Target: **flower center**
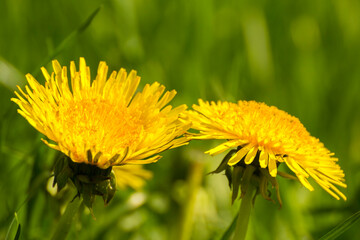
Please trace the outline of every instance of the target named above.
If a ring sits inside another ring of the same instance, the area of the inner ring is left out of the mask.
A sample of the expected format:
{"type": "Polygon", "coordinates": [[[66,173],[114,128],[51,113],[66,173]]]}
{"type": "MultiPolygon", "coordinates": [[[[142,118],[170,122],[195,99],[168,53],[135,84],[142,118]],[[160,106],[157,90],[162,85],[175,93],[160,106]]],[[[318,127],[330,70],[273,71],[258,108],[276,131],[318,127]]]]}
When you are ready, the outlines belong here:
{"type": "Polygon", "coordinates": [[[105,152],[111,152],[128,147],[135,142],[139,141],[139,136],[144,128],[140,117],[141,112],[135,108],[131,110],[124,105],[112,103],[108,100],[95,98],[96,99],[89,99],[73,100],[60,104],[59,109],[58,120],[61,134],[65,141],[63,141],[74,155],[84,151],[84,148],[94,148],[98,151],[105,152]],[[110,145],[112,149],[108,149],[110,145]]]}
{"type": "Polygon", "coordinates": [[[274,107],[269,107],[264,104],[260,104],[253,102],[245,102],[245,101],[238,104],[232,104],[218,113],[220,117],[225,123],[229,123],[232,128],[231,131],[237,133],[240,139],[247,140],[257,146],[266,147],[270,149],[275,153],[280,153],[286,151],[288,145],[294,146],[295,149],[302,149],[304,145],[304,141],[310,140],[310,135],[298,119],[290,115],[285,112],[274,107]]]}

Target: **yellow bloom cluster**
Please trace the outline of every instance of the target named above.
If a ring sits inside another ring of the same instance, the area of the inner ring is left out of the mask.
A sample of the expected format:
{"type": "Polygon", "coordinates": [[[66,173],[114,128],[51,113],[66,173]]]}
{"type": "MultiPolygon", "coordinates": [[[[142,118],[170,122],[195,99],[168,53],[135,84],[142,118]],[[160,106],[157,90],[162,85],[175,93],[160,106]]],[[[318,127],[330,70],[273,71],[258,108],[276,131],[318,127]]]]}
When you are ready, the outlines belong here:
{"type": "Polygon", "coordinates": [[[79,71],[72,61],[70,65],[70,85],[66,66],[62,67],[56,60],[52,62],[54,72],[49,74],[45,68],[41,68],[46,81],[43,86],[30,74],[26,75],[29,86],[25,86],[25,91],[18,87],[19,92],[15,92],[17,98],[11,98],[21,108],[17,111],[35,128],[50,140],[42,139],[48,146],[64,153],[75,163],[84,163],[93,165],[101,169],[112,167],[118,178],[118,185],[123,186],[128,185],[137,188],[143,185],[143,180],[151,177],[151,173],[136,164],[144,164],[154,162],[161,158],[158,154],[168,149],[185,145],[191,139],[222,139],[227,141],[208,151],[209,155],[215,155],[236,147],[227,161],[228,166],[252,165],[267,170],[270,176],[274,178],[278,175],[278,165],[283,162],[294,172],[301,183],[310,190],[314,190],[307,178],[312,177],[320,186],[337,199],[346,197],[335,185],[345,187],[344,174],[332,153],[316,138],[312,137],[298,119],[276,108],[252,101],[241,101],[237,103],[221,102],[205,102],[199,99],[199,105],[193,105],[193,111],[186,111],[186,104],[173,108],[168,103],[177,95],[175,91],[165,91],[165,87],[156,82],[150,85],[146,84],[142,91],[136,93],[140,80],[135,71],[128,73],[123,69],[112,72],[108,78],[108,67],[105,62],[100,62],[95,79],[91,80],[90,69],[86,64],[84,58],[80,58],[79,71]],[[200,131],[191,135],[190,139],[182,135],[191,127],[200,131]]]}
{"type": "Polygon", "coordinates": [[[189,111],[190,120],[193,124],[192,128],[199,130],[199,134],[193,134],[191,139],[223,139],[227,141],[216,147],[206,152],[211,155],[215,155],[237,146],[237,152],[228,160],[228,165],[233,166],[243,161],[246,165],[254,164],[262,168],[267,168],[271,177],[276,177],[278,165],[284,162],[296,175],[302,184],[312,192],[313,188],[307,179],[311,177],[324,189],[330,194],[338,200],[340,195],[343,199],[346,199],[345,195],[339,191],[335,185],[346,187],[344,180],[344,174],[333,155],[317,138],[312,137],[298,119],[275,107],[270,107],[262,103],[258,103],[254,101],[240,101],[236,104],[227,102],[205,102],[199,99],[199,105],[193,105],[194,111],[189,111]]]}
{"type": "Polygon", "coordinates": [[[108,67],[105,62],[100,62],[95,79],[91,81],[90,70],[86,64],[84,58],[80,58],[80,66],[78,72],[73,61],[70,65],[70,85],[66,66],[62,67],[56,59],[52,63],[54,71],[50,75],[45,68],[41,69],[46,81],[42,86],[31,74],[26,75],[29,86],[25,86],[25,92],[19,87],[19,93],[15,92],[17,98],[11,99],[21,108],[17,111],[35,128],[52,141],[42,139],[48,146],[64,153],[74,162],[91,164],[104,169],[113,166],[122,166],[126,164],[142,164],[154,162],[160,158],[159,153],[165,150],[187,144],[188,140],[182,136],[191,125],[187,122],[182,120],[178,117],[186,111],[186,104],[175,108],[168,104],[176,94],[175,90],[165,92],[165,87],[156,82],[150,85],[146,84],[142,91],[136,93],[140,80],[135,71],[131,71],[128,75],[124,68],[117,72],[113,71],[108,78],[108,67]]]}

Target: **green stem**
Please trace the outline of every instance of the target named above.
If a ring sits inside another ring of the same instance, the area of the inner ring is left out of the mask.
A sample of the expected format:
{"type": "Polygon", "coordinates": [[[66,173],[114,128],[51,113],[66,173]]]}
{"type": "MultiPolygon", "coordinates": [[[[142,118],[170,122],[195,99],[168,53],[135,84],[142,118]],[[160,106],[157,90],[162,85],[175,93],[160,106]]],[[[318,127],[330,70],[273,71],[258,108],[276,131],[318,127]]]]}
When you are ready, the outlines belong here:
{"type": "Polygon", "coordinates": [[[252,205],[253,194],[255,189],[255,186],[254,186],[250,183],[247,188],[246,192],[241,201],[240,209],[238,215],[235,231],[234,237],[233,239],[239,240],[243,240],[245,239],[249,221],[252,205]]]}
{"type": "Polygon", "coordinates": [[[185,204],[181,222],[180,225],[179,240],[187,240],[191,239],[191,234],[193,226],[193,217],[195,205],[196,197],[202,182],[203,174],[203,170],[204,164],[200,162],[194,162],[191,166],[191,171],[188,180],[188,198],[186,203],[185,204]]]}
{"type": "Polygon", "coordinates": [[[67,207],[63,215],[62,215],[54,233],[51,239],[54,240],[62,240],[66,239],[72,225],[73,220],[75,215],[78,211],[82,201],[78,197],[73,200],[73,201],[68,203],[67,207]]]}

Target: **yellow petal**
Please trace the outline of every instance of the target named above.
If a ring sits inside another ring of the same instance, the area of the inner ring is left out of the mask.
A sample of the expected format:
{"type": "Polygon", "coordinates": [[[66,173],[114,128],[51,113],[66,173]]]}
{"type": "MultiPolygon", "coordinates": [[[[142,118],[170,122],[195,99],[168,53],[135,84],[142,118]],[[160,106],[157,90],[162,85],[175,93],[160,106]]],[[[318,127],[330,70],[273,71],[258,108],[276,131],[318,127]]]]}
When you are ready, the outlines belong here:
{"type": "Polygon", "coordinates": [[[276,177],[277,173],[277,170],[276,159],[272,157],[269,157],[269,164],[268,166],[270,175],[273,177],[276,177]]]}
{"type": "Polygon", "coordinates": [[[297,175],[297,176],[300,181],[305,187],[311,191],[315,190],[314,189],[303,175],[297,175]]]}
{"type": "Polygon", "coordinates": [[[241,143],[242,145],[242,141],[236,140],[232,140],[228,141],[219,145],[216,147],[205,152],[205,153],[213,156],[221,153],[229,149],[240,145],[241,143]]]}
{"type": "Polygon", "coordinates": [[[268,164],[268,153],[266,151],[262,150],[260,152],[259,159],[260,167],[262,168],[266,168],[268,164]]]}
{"type": "Polygon", "coordinates": [[[251,164],[253,161],[257,153],[258,148],[256,147],[254,147],[250,149],[245,158],[245,164],[251,164]]]}
{"type": "Polygon", "coordinates": [[[228,165],[232,166],[236,164],[248,153],[252,146],[249,144],[243,147],[238,151],[229,159],[228,164],[228,165]]]}

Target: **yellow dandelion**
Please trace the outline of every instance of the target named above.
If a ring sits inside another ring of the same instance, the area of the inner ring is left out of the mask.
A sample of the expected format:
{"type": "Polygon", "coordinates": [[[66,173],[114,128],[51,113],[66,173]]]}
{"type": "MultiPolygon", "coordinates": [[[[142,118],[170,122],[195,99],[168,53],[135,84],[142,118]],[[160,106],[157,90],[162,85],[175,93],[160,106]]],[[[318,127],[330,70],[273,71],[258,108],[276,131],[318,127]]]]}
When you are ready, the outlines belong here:
{"type": "MultiPolygon", "coordinates": [[[[280,163],[285,163],[291,171],[295,173],[300,182],[312,192],[314,189],[307,179],[311,177],[325,190],[335,198],[340,200],[339,196],[346,200],[345,195],[335,186],[345,187],[344,173],[336,162],[339,160],[316,138],[311,136],[298,119],[275,107],[270,107],[262,103],[258,103],[254,101],[240,101],[236,104],[227,102],[205,102],[199,99],[199,105],[193,105],[194,112],[190,110],[188,114],[193,123],[192,127],[200,132],[196,134],[192,134],[191,139],[223,139],[227,141],[212,149],[206,152],[211,155],[216,155],[230,149],[235,148],[224,160],[228,166],[255,166],[263,175],[265,174],[274,187],[278,187],[274,180],[277,174],[284,176],[285,174],[277,171],[280,163]]],[[[217,170],[224,170],[224,166],[217,170]]]]}
{"type": "Polygon", "coordinates": [[[96,78],[91,82],[90,69],[86,64],[84,58],[80,58],[80,70],[76,71],[75,62],[70,63],[71,87],[68,82],[67,67],[61,67],[57,60],[53,61],[54,72],[50,75],[45,68],[41,69],[46,81],[43,87],[31,74],[25,75],[30,86],[25,86],[26,93],[18,86],[19,91],[23,96],[16,92],[17,98],[11,99],[21,107],[18,111],[30,124],[54,143],[43,140],[48,146],[62,152],[71,158],[73,162],[91,164],[103,169],[113,166],[128,164],[142,164],[154,162],[161,158],[157,154],[167,149],[176,147],[186,144],[187,140],[181,136],[190,126],[179,119],[179,115],[185,111],[186,105],[173,108],[168,104],[176,94],[175,90],[165,92],[165,87],[156,82],[145,86],[142,92],[135,94],[141,78],[132,70],[129,75],[121,68],[119,72],[113,71],[107,79],[108,67],[105,62],[100,62],[96,78]]]}
{"type": "MultiPolygon", "coordinates": [[[[174,148],[187,144],[188,140],[182,136],[191,125],[178,117],[186,111],[186,105],[182,105],[175,108],[168,104],[176,94],[175,90],[165,92],[165,87],[156,82],[152,84],[146,84],[141,92],[136,93],[140,80],[135,70],[128,73],[123,69],[113,71],[108,78],[108,67],[105,62],[100,62],[95,79],[91,81],[90,69],[86,64],[84,58],[80,58],[80,66],[78,72],[74,62],[70,62],[70,84],[68,78],[67,67],[61,66],[57,60],[52,61],[53,71],[50,75],[45,68],[41,68],[46,81],[43,86],[30,74],[26,75],[29,86],[25,86],[25,91],[18,87],[19,92],[15,92],[17,98],[11,98],[20,108],[18,111],[33,127],[46,136],[48,140],[42,139],[45,144],[65,154],[68,159],[59,161],[55,166],[55,181],[60,189],[65,186],[67,179],[70,178],[78,189],[79,193],[88,192],[87,205],[91,207],[94,194],[103,196],[107,203],[114,190],[114,172],[127,172],[135,178],[127,185],[140,186],[139,177],[149,178],[149,173],[138,167],[128,168],[123,166],[129,164],[145,164],[155,162],[160,158],[158,154],[168,149],[174,148]],[[66,177],[61,175],[67,173],[66,177]]],[[[118,177],[121,182],[123,177],[118,177]]]]}

